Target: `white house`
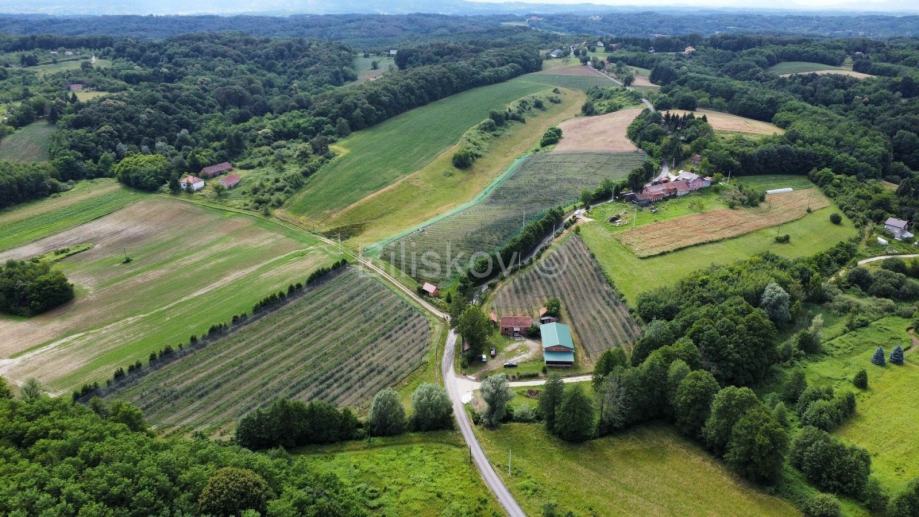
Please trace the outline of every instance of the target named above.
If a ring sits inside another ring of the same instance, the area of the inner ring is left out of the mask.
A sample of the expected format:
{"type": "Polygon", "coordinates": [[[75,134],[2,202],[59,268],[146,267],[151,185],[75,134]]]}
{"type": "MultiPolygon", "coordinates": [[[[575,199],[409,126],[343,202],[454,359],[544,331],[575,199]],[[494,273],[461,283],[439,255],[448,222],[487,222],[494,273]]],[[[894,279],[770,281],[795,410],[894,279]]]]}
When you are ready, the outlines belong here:
{"type": "Polygon", "coordinates": [[[908,231],[909,221],[891,217],[886,220],[884,224],[885,228],[895,239],[900,240],[909,239],[913,237],[913,234],[908,231]]]}
{"type": "Polygon", "coordinates": [[[180,180],[179,184],[182,189],[191,192],[195,192],[200,190],[204,188],[205,184],[204,180],[198,177],[190,175],[187,175],[180,180]]]}

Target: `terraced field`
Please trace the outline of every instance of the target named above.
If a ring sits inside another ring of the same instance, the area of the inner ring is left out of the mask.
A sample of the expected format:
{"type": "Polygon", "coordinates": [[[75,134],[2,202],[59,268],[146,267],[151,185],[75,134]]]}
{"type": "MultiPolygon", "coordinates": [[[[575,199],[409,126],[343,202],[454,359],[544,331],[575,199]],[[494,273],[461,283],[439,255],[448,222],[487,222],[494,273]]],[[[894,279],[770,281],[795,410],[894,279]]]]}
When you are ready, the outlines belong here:
{"type": "Polygon", "coordinates": [[[515,172],[479,203],[447,217],[440,219],[382,247],[381,257],[412,277],[437,281],[448,279],[457,274],[459,268],[467,267],[473,253],[488,253],[498,248],[521,230],[526,224],[538,218],[545,210],[575,201],[583,190],[597,188],[605,179],[620,180],[643,161],[642,153],[540,153],[528,157],[515,172]]]}
{"type": "Polygon", "coordinates": [[[638,334],[640,330],[621,298],[612,288],[599,265],[591,256],[589,250],[579,237],[573,236],[564,242],[560,247],[549,252],[534,265],[513,276],[511,280],[498,288],[494,295],[494,307],[499,316],[521,314],[536,315],[538,310],[549,298],[556,297],[560,299],[564,313],[569,320],[577,342],[587,354],[589,360],[596,360],[603,351],[616,346],[629,347],[638,334]]]}
{"type": "Polygon", "coordinates": [[[431,325],[421,312],[376,280],[353,269],[347,269],[332,279],[309,290],[301,297],[222,339],[142,377],[134,384],[113,396],[131,401],[142,409],[147,419],[164,431],[224,430],[243,415],[278,398],[327,401],[340,406],[354,406],[367,401],[378,391],[403,379],[421,364],[432,338],[431,325]]]}

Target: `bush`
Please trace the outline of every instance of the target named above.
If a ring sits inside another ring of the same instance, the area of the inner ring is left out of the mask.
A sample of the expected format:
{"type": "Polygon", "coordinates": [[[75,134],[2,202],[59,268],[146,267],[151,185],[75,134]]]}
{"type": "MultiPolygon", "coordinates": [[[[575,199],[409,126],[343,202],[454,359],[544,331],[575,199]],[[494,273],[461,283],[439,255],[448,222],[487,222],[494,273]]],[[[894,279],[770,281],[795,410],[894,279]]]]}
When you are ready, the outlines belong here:
{"type": "Polygon", "coordinates": [[[784,384],[783,389],[783,397],[787,402],[796,403],[807,387],[806,378],[804,372],[800,370],[795,370],[784,384]]]}
{"type": "Polygon", "coordinates": [[[559,128],[554,126],[547,129],[543,135],[540,142],[540,146],[544,147],[555,144],[559,142],[562,136],[562,130],[559,128]]]}
{"type": "Polygon", "coordinates": [[[414,392],[412,398],[413,413],[412,418],[412,426],[414,430],[423,431],[452,428],[452,404],[444,389],[434,384],[425,383],[420,385],[414,392]]]}
{"type": "Polygon", "coordinates": [[[886,363],[884,350],[882,347],[878,346],[875,352],[872,357],[871,362],[878,366],[885,366],[886,363]]]}
{"type": "Polygon", "coordinates": [[[841,514],[841,509],[838,500],[830,494],[817,494],[809,499],[802,508],[803,512],[806,517],[839,517],[841,514]]]}
{"type": "Polygon", "coordinates": [[[862,390],[868,389],[868,378],[867,373],[865,369],[861,369],[860,371],[855,374],[852,381],[854,386],[862,390]]]}
{"type": "Polygon", "coordinates": [[[10,260],[4,266],[0,267],[0,312],[23,316],[30,316],[44,312],[68,302],[74,298],[73,286],[68,281],[64,274],[59,271],[52,270],[48,263],[36,261],[20,261],[10,260]]]}
{"type": "Polygon", "coordinates": [[[785,234],[783,235],[776,235],[774,239],[776,243],[782,243],[780,244],[788,243],[790,242],[790,238],[791,238],[789,234],[785,234]]]}
{"type": "Polygon", "coordinates": [[[483,415],[483,420],[486,426],[492,428],[496,427],[503,419],[507,410],[507,403],[513,395],[509,389],[506,376],[503,373],[486,378],[481,384],[481,389],[482,396],[487,405],[485,412],[483,415]]]}
{"type": "Polygon", "coordinates": [[[555,431],[558,436],[566,441],[580,443],[593,437],[595,431],[594,410],[593,402],[584,394],[581,385],[574,385],[566,390],[556,416],[555,431]]]}
{"type": "Polygon", "coordinates": [[[791,458],[792,465],[803,473],[809,482],[822,490],[858,498],[864,493],[870,473],[870,457],[866,451],[857,447],[844,445],[825,432],[814,427],[806,426],[798,434],[792,447],[791,458]]]}
{"type": "Polygon", "coordinates": [[[905,490],[899,494],[892,500],[888,509],[888,515],[891,517],[914,517],[919,515],[919,478],[911,481],[905,490]]]}
{"type": "Polygon", "coordinates": [[[840,225],[842,222],[842,218],[840,214],[836,213],[832,213],[829,217],[830,220],[832,224],[836,225],[840,225]]]}
{"type": "Polygon", "coordinates": [[[897,365],[904,365],[904,353],[902,347],[898,345],[893,350],[890,355],[890,363],[897,365]]]}
{"type": "Polygon", "coordinates": [[[405,412],[398,395],[392,388],[387,388],[377,393],[372,400],[368,422],[371,435],[378,436],[388,436],[400,434],[405,431],[405,412]]]}
{"type": "Polygon", "coordinates": [[[245,510],[253,510],[260,513],[264,513],[270,489],[266,481],[252,470],[232,467],[226,467],[218,470],[211,475],[199,497],[199,509],[204,514],[222,516],[242,515],[245,510]]]}

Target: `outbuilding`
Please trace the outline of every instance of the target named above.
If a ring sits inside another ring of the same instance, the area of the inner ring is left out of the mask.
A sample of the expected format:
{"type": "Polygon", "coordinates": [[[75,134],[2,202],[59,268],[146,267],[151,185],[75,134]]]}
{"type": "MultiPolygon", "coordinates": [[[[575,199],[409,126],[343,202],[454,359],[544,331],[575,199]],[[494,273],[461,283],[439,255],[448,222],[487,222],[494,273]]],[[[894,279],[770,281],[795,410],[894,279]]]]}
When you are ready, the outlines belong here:
{"type": "Polygon", "coordinates": [[[541,325],[540,330],[545,366],[552,366],[571,367],[574,363],[574,352],[575,350],[569,327],[561,323],[554,322],[541,325]]]}
{"type": "Polygon", "coordinates": [[[499,328],[502,335],[513,337],[521,337],[533,324],[533,319],[527,316],[505,316],[500,318],[499,328]]]}
{"type": "Polygon", "coordinates": [[[885,228],[895,239],[900,240],[908,239],[913,237],[913,234],[908,231],[909,223],[908,221],[892,217],[885,220],[885,228]]]}
{"type": "Polygon", "coordinates": [[[223,162],[213,165],[207,166],[201,169],[200,175],[205,178],[212,178],[221,174],[228,172],[232,169],[232,165],[228,162],[223,162]]]}
{"type": "Polygon", "coordinates": [[[422,291],[429,296],[433,297],[437,297],[439,293],[439,289],[436,285],[426,282],[422,286],[422,291]]]}
{"type": "Polygon", "coordinates": [[[186,191],[193,192],[199,191],[205,187],[205,183],[204,180],[198,177],[190,175],[187,175],[181,179],[179,183],[181,188],[186,191]]]}

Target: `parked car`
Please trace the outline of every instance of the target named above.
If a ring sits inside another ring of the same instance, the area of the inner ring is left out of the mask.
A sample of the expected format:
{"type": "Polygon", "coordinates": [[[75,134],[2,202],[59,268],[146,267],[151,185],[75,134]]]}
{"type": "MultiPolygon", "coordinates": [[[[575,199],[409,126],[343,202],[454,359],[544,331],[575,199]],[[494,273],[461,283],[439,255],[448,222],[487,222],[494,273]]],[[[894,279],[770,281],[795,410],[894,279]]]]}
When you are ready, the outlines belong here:
{"type": "Polygon", "coordinates": [[[518,366],[517,363],[512,361],[509,361],[503,364],[504,368],[515,368],[518,366]]]}
{"type": "Polygon", "coordinates": [[[486,354],[482,354],[481,356],[481,360],[484,364],[488,360],[486,354]]]}

